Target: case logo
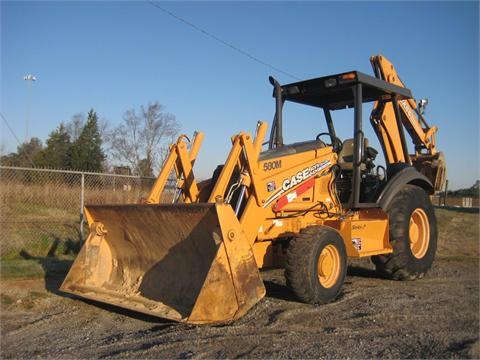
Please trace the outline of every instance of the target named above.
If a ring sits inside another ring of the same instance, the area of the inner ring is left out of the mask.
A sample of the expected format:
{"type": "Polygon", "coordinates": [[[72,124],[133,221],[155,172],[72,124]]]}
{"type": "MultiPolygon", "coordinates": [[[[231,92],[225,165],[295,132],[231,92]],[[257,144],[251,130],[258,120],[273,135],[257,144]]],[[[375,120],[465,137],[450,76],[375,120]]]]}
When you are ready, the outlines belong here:
{"type": "MultiPolygon", "coordinates": [[[[307,167],[288,178],[284,179],[282,182],[282,187],[275,193],[266,200],[263,206],[265,208],[276,199],[283,194],[287,192],[296,186],[304,182],[316,174],[320,172],[325,169],[331,165],[331,160],[325,160],[308,167],[307,167]]],[[[268,183],[267,186],[268,189],[268,183]]]]}

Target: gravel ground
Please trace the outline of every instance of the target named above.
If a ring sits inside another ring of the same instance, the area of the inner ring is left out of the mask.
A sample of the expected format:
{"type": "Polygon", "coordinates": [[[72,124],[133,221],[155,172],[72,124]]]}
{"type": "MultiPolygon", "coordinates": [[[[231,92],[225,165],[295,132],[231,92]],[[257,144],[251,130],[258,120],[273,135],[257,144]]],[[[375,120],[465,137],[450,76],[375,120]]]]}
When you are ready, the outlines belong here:
{"type": "Polygon", "coordinates": [[[336,302],[321,306],[315,306],[299,303],[285,286],[282,269],[262,272],[268,295],[240,320],[221,326],[194,326],[169,322],[98,303],[80,299],[58,292],[62,277],[31,280],[4,280],[0,281],[1,307],[1,358],[221,358],[475,358],[479,358],[479,262],[478,215],[455,212],[445,212],[441,219],[449,222],[440,226],[439,246],[436,259],[430,272],[422,280],[399,282],[378,278],[369,259],[350,260],[348,275],[342,294],[336,302]],[[474,217],[477,229],[464,234],[459,231],[464,223],[464,216],[474,217]]]}

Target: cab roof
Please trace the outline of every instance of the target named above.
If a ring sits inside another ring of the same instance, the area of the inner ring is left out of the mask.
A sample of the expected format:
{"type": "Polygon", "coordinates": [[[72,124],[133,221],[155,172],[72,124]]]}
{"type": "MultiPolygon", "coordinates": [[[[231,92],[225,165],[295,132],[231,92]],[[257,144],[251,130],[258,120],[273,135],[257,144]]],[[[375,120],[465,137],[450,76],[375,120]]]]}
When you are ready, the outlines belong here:
{"type": "Polygon", "coordinates": [[[353,88],[358,84],[362,84],[362,102],[381,101],[391,101],[393,96],[397,96],[397,100],[407,99],[413,97],[409,89],[392,84],[385,81],[358,71],[351,71],[349,72],[306,80],[281,86],[282,90],[282,97],[284,100],[327,109],[331,110],[335,110],[353,107],[355,99],[353,88]]]}

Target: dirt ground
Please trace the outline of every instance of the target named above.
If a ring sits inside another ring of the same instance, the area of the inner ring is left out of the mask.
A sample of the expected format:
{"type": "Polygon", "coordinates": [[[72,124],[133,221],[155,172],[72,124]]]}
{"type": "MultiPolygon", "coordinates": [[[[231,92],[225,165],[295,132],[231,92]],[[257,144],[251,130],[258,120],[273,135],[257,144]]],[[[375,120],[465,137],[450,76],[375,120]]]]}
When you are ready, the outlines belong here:
{"type": "Polygon", "coordinates": [[[369,259],[350,260],[348,274],[342,295],[337,301],[323,306],[315,306],[299,303],[285,286],[282,269],[262,272],[267,290],[267,296],[239,321],[221,326],[194,326],[169,322],[97,303],[82,300],[59,292],[58,288],[62,280],[61,276],[32,280],[2,280],[0,284],[1,304],[1,358],[243,358],[479,358],[479,256],[478,215],[442,210],[437,212],[440,233],[437,257],[431,270],[422,280],[399,282],[378,278],[369,259]]]}

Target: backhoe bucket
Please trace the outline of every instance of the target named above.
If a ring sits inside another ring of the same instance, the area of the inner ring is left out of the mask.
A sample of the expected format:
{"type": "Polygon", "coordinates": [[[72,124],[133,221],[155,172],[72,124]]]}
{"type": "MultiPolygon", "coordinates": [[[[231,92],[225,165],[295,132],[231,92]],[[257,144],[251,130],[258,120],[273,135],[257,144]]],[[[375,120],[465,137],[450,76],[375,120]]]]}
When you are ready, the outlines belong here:
{"type": "Polygon", "coordinates": [[[213,323],[230,321],[239,318],[266,294],[252,250],[230,205],[204,203],[180,205],[114,205],[88,206],[86,210],[90,224],[91,232],[62,285],[60,290],[83,297],[175,321],[190,323],[213,323]]]}
{"type": "Polygon", "coordinates": [[[413,164],[416,168],[430,180],[434,188],[435,193],[436,192],[444,190],[445,183],[446,179],[446,165],[445,158],[443,152],[438,152],[433,155],[421,155],[414,159],[413,164]]]}

